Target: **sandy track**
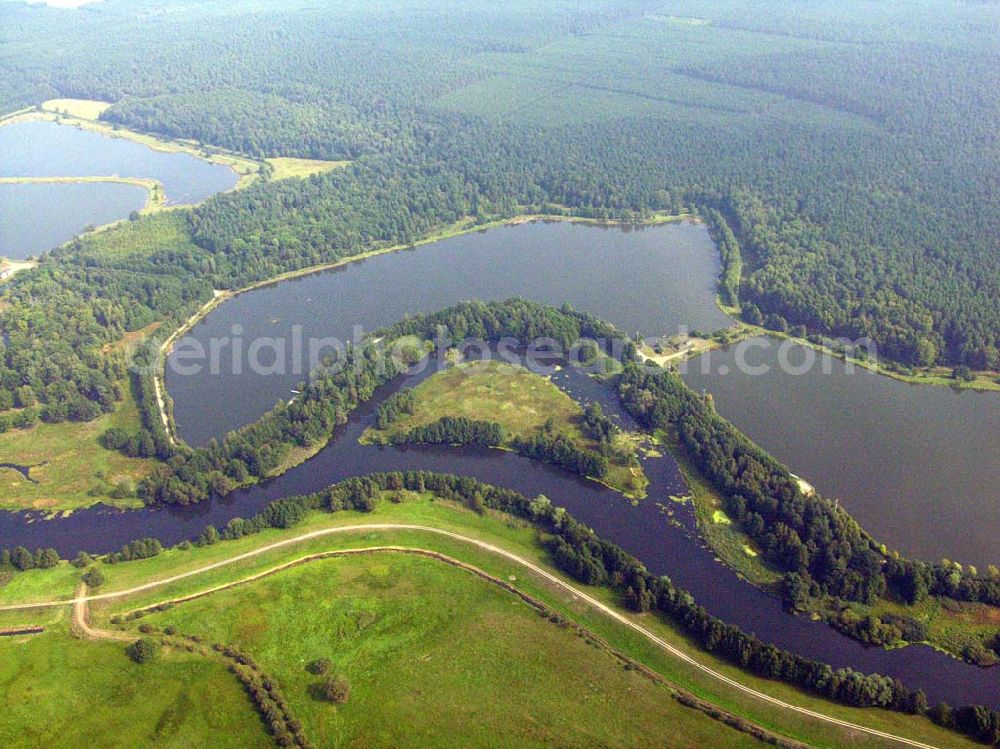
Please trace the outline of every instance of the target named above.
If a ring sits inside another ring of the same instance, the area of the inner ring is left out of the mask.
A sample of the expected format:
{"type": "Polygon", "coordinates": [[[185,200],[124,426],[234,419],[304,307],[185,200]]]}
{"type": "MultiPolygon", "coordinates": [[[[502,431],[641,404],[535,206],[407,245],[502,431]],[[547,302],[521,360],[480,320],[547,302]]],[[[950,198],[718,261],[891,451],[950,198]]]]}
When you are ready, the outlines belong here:
{"type": "MultiPolygon", "coordinates": [[[[937,749],[931,745],[827,715],[804,707],[786,702],[741,683],[717,671],[659,637],[653,632],[576,587],[562,580],[529,560],[487,542],[442,529],[414,524],[394,523],[363,524],[320,529],[291,538],[269,544],[247,552],[182,573],[156,580],[124,590],[87,596],[85,587],[81,586],[73,600],[52,601],[1,606],[0,611],[74,605],[74,622],[78,613],[82,621],[81,631],[95,633],[100,636],[110,632],[90,629],[86,617],[87,604],[91,601],[110,600],[129,596],[157,588],[281,548],[312,539],[340,533],[404,530],[422,532],[443,536],[487,551],[525,568],[552,585],[569,593],[609,618],[638,633],[667,653],[718,681],[770,705],[832,725],[920,749],[937,749]]],[[[128,642],[135,638],[118,632],[128,642]]],[[[302,559],[278,567],[301,563],[302,559]]]]}

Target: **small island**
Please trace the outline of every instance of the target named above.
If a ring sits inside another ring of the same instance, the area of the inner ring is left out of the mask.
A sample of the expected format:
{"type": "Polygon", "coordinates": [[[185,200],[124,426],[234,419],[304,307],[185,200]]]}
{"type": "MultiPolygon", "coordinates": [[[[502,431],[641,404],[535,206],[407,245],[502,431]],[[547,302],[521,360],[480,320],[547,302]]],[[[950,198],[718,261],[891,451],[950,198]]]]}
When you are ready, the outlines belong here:
{"type": "Polygon", "coordinates": [[[602,482],[633,499],[643,499],[648,482],[638,461],[639,450],[644,440],[643,435],[626,432],[605,416],[599,404],[589,404],[585,410],[548,378],[519,366],[496,361],[459,363],[435,374],[414,388],[397,394],[379,409],[376,428],[367,430],[361,440],[369,444],[439,443],[444,444],[472,444],[509,449],[562,466],[577,473],[602,482]]]}

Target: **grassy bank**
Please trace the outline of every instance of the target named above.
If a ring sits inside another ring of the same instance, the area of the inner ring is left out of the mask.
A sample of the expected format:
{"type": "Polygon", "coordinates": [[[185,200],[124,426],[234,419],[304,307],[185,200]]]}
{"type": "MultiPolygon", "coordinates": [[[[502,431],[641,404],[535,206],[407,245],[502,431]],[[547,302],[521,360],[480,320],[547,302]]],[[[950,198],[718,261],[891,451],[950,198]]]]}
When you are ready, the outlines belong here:
{"type": "Polygon", "coordinates": [[[68,116],[84,119],[97,120],[104,111],[111,107],[111,103],[97,100],[65,98],[58,98],[45,101],[40,105],[42,109],[68,116]]]}
{"type": "Polygon", "coordinates": [[[123,381],[122,386],[127,395],[113,413],[103,415],[90,422],[41,423],[27,430],[14,430],[0,435],[0,462],[34,467],[30,471],[30,481],[13,469],[0,469],[0,510],[39,509],[49,511],[71,511],[101,502],[126,507],[140,506],[138,500],[112,496],[119,485],[131,488],[153,469],[154,461],[130,458],[104,448],[98,439],[107,429],[118,426],[131,432],[139,428],[139,413],[128,383],[123,381]]]}
{"type": "Polygon", "coordinates": [[[1000,392],[1000,373],[987,371],[971,372],[971,379],[957,379],[952,375],[953,369],[940,366],[910,368],[888,359],[886,364],[873,359],[851,356],[822,344],[784,332],[772,330],[744,322],[739,317],[739,309],[726,306],[717,299],[719,308],[732,317],[735,325],[718,334],[722,339],[719,345],[729,345],[758,336],[765,336],[792,341],[799,345],[813,349],[819,353],[868,370],[901,382],[918,385],[943,386],[959,389],[1000,392]]]}
{"type": "MultiPolygon", "coordinates": [[[[664,651],[516,563],[459,541],[420,531],[365,530],[304,541],[123,599],[92,606],[95,622],[106,623],[110,615],[225,584],[314,552],[381,545],[412,546],[434,550],[474,565],[535,597],[568,619],[586,627],[614,647],[651,668],[673,685],[766,727],[816,746],[894,746],[891,742],[838,729],[808,717],[790,713],[734,689],[664,651]]],[[[281,656],[276,647],[280,633],[294,627],[304,644],[293,660],[326,657],[357,671],[351,685],[362,690],[361,680],[379,673],[378,656],[401,642],[427,643],[413,648],[417,656],[432,655],[428,661],[410,660],[414,668],[438,668],[436,639],[421,640],[421,619],[414,614],[403,618],[416,628],[410,636],[400,629],[385,633],[385,650],[380,650],[381,637],[366,641],[365,629],[351,629],[352,614],[367,611],[367,597],[393,599],[396,588],[380,588],[387,577],[403,587],[410,574],[351,572],[353,559],[335,561],[329,566],[346,571],[323,590],[309,589],[309,594],[297,595],[294,585],[241,586],[224,593],[233,600],[209,597],[176,607],[162,616],[193,617],[188,611],[213,611],[219,622],[200,620],[203,627],[233,627],[233,635],[261,644],[260,658],[281,656]],[[367,595],[338,601],[342,589],[350,592],[356,580],[368,587],[367,595]],[[316,653],[324,642],[339,643],[344,636],[344,647],[316,653]],[[234,615],[246,606],[246,617],[234,615]]],[[[185,551],[174,549],[152,559],[104,567],[108,581],[99,592],[131,587],[138,583],[171,575],[319,528],[383,522],[408,522],[451,530],[507,549],[555,574],[534,530],[521,521],[499,514],[478,515],[455,504],[426,496],[408,494],[401,503],[380,502],[373,513],[313,513],[292,530],[268,530],[259,535],[185,551]]],[[[695,655],[699,661],[748,686],[835,717],[864,724],[940,746],[975,746],[919,718],[878,710],[862,710],[829,703],[780,684],[753,677],[699,650],[672,626],[649,614],[632,618],[676,646],[695,655]]],[[[65,565],[18,575],[0,590],[3,603],[54,594],[70,596],[81,571],[65,565]]],[[[52,610],[7,613],[0,621],[7,625],[50,620],[52,610]]],[[[586,592],[616,607],[619,603],[609,590],[589,587],[586,592]]],[[[474,602],[462,605],[461,616],[476,622],[474,602]]],[[[290,670],[287,692],[304,676],[290,670]]],[[[452,676],[468,689],[467,676],[460,673],[452,676]]],[[[384,617],[369,626],[380,635],[379,622],[392,623],[384,617]]],[[[478,646],[484,651],[489,637],[484,631],[478,646]]],[[[516,609],[522,605],[511,598],[506,607],[516,609]]],[[[449,593],[436,605],[447,607],[449,593]]],[[[396,561],[382,561],[383,571],[396,561]]],[[[288,668],[301,668],[306,663],[298,662],[288,668]]],[[[452,626],[448,617],[441,626],[452,626]]]]}
{"type": "MultiPolygon", "coordinates": [[[[894,601],[889,593],[873,606],[827,598],[809,598],[801,608],[800,614],[831,621],[840,620],[860,621],[867,617],[899,616],[913,619],[927,628],[926,644],[959,659],[970,659],[970,652],[988,651],[1000,626],[1000,609],[984,604],[962,602],[931,596],[915,605],[894,601]]],[[[690,491],[685,501],[693,501],[700,533],[717,557],[750,583],[775,595],[780,595],[781,573],[769,564],[758,554],[754,544],[726,514],[724,497],[707,481],[674,436],[660,430],[656,436],[657,442],[669,449],[677,461],[690,491]]]]}
{"type": "Polygon", "coordinates": [[[766,563],[756,550],[753,541],[726,515],[724,498],[701,474],[697,467],[688,457],[676,438],[667,432],[659,431],[655,437],[656,443],[669,451],[675,457],[690,492],[682,501],[693,503],[700,532],[716,555],[749,582],[772,592],[782,576],[779,572],[766,563]]]}

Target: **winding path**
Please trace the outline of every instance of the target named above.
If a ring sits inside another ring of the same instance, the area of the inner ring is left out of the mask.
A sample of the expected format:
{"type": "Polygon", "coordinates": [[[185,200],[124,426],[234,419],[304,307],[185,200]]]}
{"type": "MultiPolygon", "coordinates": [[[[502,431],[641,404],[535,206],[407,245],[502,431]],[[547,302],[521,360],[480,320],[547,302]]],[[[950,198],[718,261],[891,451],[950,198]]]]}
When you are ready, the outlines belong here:
{"type": "MultiPolygon", "coordinates": [[[[659,637],[655,633],[530,561],[511,552],[487,542],[435,527],[401,523],[373,523],[320,529],[279,541],[188,571],[123,590],[88,596],[84,587],[79,589],[73,599],[0,606],[0,611],[20,610],[73,605],[76,613],[81,613],[86,628],[86,604],[92,601],[112,600],[154,589],[278,549],[320,537],[341,533],[383,531],[415,531],[440,535],[482,549],[522,566],[549,583],[569,593],[616,622],[638,633],[666,652],[722,683],[768,704],[833,725],[920,749],[938,749],[932,745],[844,720],[786,702],[741,683],[706,665],[659,637]]],[[[302,559],[279,565],[279,569],[299,563],[302,559]]],[[[253,577],[260,577],[275,570],[269,570],[253,577]]]]}

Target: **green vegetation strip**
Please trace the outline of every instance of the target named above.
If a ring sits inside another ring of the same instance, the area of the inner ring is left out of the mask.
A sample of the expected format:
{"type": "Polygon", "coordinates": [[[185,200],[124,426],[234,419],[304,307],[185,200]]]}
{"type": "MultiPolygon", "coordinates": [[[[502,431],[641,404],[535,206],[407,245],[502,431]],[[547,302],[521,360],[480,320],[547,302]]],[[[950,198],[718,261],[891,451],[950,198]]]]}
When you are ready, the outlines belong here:
{"type": "MultiPolygon", "coordinates": [[[[512,584],[473,565],[439,552],[424,549],[394,546],[375,546],[352,549],[321,552],[294,560],[246,578],[181,598],[163,602],[125,615],[129,619],[165,611],[178,605],[238,586],[243,586],[306,563],[335,558],[396,554],[420,557],[449,565],[472,575],[515,596],[553,623],[566,627],[567,622],[540,599],[521,590],[512,584]]],[[[800,749],[806,745],[792,741],[705,702],[687,691],[671,687],[671,694],[682,704],[696,709],[725,724],[770,744],[788,749],[800,749]]],[[[627,671],[634,671],[655,684],[664,684],[663,679],[657,673],[610,645],[594,633],[578,625],[572,628],[589,644],[601,649],[625,665],[627,671]]],[[[172,621],[180,617],[186,627],[199,622],[198,615],[188,611],[180,614],[168,613],[153,619],[172,621]]],[[[630,691],[629,700],[632,706],[632,723],[639,723],[639,716],[633,711],[645,696],[637,683],[630,691]]],[[[511,617],[509,611],[490,617],[493,639],[497,636],[497,619],[511,617]]],[[[419,579],[422,571],[419,566],[405,565],[408,576],[419,579]]],[[[395,588],[395,582],[372,581],[382,594],[386,588],[395,588]]],[[[532,642],[531,656],[534,660],[544,654],[538,652],[539,642],[532,642]]],[[[481,615],[477,607],[463,613],[473,619],[481,615]]],[[[271,583],[270,587],[287,588],[289,580],[271,583]]],[[[518,640],[523,641],[526,633],[523,623],[518,629],[518,640]]],[[[330,572],[315,572],[325,581],[330,579],[330,572]]],[[[448,669],[455,669],[455,660],[453,656],[449,660],[448,669]]],[[[363,566],[374,576],[373,564],[363,566]]],[[[447,648],[454,647],[453,638],[449,636],[447,648]]],[[[234,606],[224,606],[228,610],[239,609],[236,601],[234,606]]],[[[576,659],[572,668],[585,666],[576,659]]],[[[553,675],[550,671],[545,677],[550,684],[553,675]]],[[[343,573],[343,568],[333,573],[333,578],[343,573]]],[[[339,598],[348,595],[345,591],[339,590],[339,598]]],[[[300,612],[300,616],[305,617],[314,612],[300,612]]],[[[564,709],[572,710],[576,706],[570,703],[564,709]]],[[[371,620],[379,618],[376,613],[370,613],[371,620]]],[[[602,689],[609,690],[610,684],[602,684],[602,689]]],[[[604,681],[611,681],[614,677],[608,674],[604,681]]],[[[566,652],[559,655],[565,664],[566,652]]],[[[255,598],[259,600],[260,591],[256,591],[255,598]]],[[[629,741],[638,741],[640,737],[633,737],[629,741]]],[[[208,610],[217,610],[213,603],[208,610]]],[[[267,627],[264,631],[274,638],[267,627]]]]}
{"type": "Polygon", "coordinates": [[[786,702],[744,684],[704,664],[651,631],[580,589],[573,586],[532,562],[493,544],[454,532],[434,527],[396,523],[371,523],[316,530],[293,538],[270,544],[190,571],[147,583],[122,591],[85,596],[68,601],[52,601],[23,604],[10,604],[0,607],[3,611],[60,606],[70,603],[101,601],[120,598],[160,587],[279,548],[322,536],[338,533],[407,530],[444,536],[482,549],[524,567],[543,580],[568,592],[614,621],[638,633],[675,657],[726,685],[769,704],[834,725],[922,749],[934,749],[931,745],[830,716],[808,708],[786,702]]]}

